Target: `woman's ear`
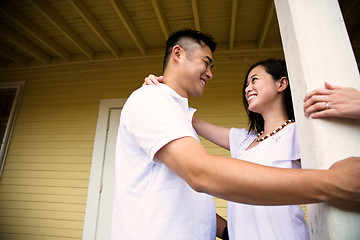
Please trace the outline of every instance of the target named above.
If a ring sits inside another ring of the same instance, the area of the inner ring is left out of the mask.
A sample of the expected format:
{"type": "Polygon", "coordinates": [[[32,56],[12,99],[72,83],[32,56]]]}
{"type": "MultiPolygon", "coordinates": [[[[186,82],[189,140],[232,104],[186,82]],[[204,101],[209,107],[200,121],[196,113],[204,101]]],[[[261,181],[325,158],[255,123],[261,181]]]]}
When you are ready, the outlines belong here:
{"type": "Polygon", "coordinates": [[[282,92],[288,87],[289,83],[287,77],[282,77],[282,78],[278,80],[278,91],[279,93],[282,92]]]}

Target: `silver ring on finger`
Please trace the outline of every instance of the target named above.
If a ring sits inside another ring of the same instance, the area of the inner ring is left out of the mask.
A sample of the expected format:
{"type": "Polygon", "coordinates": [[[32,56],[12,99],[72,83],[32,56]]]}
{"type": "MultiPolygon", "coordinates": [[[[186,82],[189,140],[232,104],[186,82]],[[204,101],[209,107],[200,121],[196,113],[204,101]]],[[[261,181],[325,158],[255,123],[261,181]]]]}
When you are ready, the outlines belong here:
{"type": "Polygon", "coordinates": [[[329,108],[329,103],[327,101],[325,104],[325,109],[328,110],[329,108]]]}

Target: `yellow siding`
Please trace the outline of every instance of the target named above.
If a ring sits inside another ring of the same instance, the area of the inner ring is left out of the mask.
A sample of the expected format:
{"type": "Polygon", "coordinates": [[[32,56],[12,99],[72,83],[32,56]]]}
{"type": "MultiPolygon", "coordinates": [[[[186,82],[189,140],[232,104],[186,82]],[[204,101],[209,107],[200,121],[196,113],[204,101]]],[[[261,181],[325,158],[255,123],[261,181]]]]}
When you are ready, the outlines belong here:
{"type": "MultiPolygon", "coordinates": [[[[132,91],[141,86],[144,77],[150,73],[161,74],[162,58],[149,58],[147,59],[134,59],[126,61],[103,62],[81,65],[35,68],[27,70],[0,70],[0,82],[21,81],[26,82],[9,148],[5,166],[0,182],[0,239],[82,239],[82,233],[92,155],[100,99],[127,98],[132,91]]],[[[225,126],[246,127],[247,121],[243,110],[241,97],[243,76],[249,65],[258,59],[245,62],[241,59],[221,58],[215,65],[213,72],[215,76],[208,85],[203,97],[190,99],[190,105],[198,109],[198,116],[213,123],[225,126]]],[[[229,156],[228,152],[203,139],[201,141],[212,154],[229,156]]],[[[219,214],[226,217],[226,201],[215,198],[219,214]]]]}

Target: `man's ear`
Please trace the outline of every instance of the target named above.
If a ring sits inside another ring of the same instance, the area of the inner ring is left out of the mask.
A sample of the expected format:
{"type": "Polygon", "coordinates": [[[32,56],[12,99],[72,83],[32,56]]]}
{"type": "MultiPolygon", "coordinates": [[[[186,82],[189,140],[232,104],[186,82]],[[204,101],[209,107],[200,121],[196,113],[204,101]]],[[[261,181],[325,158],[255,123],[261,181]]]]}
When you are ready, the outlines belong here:
{"type": "Polygon", "coordinates": [[[282,92],[288,87],[289,83],[287,77],[282,77],[282,78],[278,80],[278,91],[279,93],[282,92]]]}
{"type": "Polygon", "coordinates": [[[179,61],[181,57],[182,53],[183,48],[182,50],[181,46],[177,45],[175,45],[172,49],[172,57],[175,61],[179,61]]]}

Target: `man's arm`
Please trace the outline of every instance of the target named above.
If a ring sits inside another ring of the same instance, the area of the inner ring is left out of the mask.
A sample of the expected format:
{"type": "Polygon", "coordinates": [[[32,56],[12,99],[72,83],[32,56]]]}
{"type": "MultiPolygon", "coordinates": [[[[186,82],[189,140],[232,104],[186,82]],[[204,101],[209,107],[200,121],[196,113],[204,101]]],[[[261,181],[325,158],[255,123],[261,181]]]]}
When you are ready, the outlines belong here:
{"type": "Polygon", "coordinates": [[[286,169],[269,167],[255,164],[240,160],[226,157],[209,155],[201,144],[191,137],[184,137],[175,140],[167,144],[158,151],[155,156],[159,161],[163,163],[186,181],[195,191],[207,193],[224,199],[247,204],[264,205],[278,205],[301,204],[321,202],[327,202],[345,210],[360,211],[360,158],[353,158],[342,161],[336,164],[329,170],[316,170],[286,169]]]}

